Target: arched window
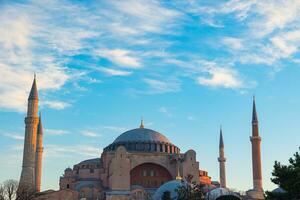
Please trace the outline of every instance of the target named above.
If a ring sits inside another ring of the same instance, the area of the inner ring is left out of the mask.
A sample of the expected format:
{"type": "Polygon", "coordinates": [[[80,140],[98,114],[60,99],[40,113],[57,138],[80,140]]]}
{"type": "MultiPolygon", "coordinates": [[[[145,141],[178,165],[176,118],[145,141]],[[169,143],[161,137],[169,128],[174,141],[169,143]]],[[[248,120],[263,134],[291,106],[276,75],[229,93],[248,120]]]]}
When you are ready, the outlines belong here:
{"type": "Polygon", "coordinates": [[[164,183],[169,181],[172,180],[172,177],[167,169],[160,165],[152,163],[146,163],[139,165],[132,169],[130,173],[130,174],[131,185],[139,185],[145,188],[158,188],[160,183],[164,183]]]}

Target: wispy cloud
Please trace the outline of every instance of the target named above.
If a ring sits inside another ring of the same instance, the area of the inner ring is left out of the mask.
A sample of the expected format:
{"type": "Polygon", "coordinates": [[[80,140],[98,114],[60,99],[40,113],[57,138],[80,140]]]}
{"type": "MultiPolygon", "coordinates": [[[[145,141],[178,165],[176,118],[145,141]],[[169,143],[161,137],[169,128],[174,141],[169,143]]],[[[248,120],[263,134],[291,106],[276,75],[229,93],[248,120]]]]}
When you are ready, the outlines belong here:
{"type": "Polygon", "coordinates": [[[53,109],[61,110],[71,106],[71,104],[65,102],[54,100],[56,101],[45,100],[47,101],[42,101],[41,104],[41,106],[46,106],[53,109]]]}
{"type": "Polygon", "coordinates": [[[89,145],[77,145],[69,146],[51,145],[47,145],[47,147],[45,147],[45,157],[48,158],[56,157],[73,156],[78,156],[78,155],[82,156],[93,157],[98,157],[100,154],[102,150],[100,148],[89,145]]]}
{"type": "Polygon", "coordinates": [[[197,80],[200,85],[204,85],[214,87],[219,87],[230,88],[235,89],[243,87],[243,83],[239,76],[237,72],[232,69],[228,68],[212,67],[206,70],[209,75],[208,77],[198,77],[198,80],[197,80]]]}
{"type": "Polygon", "coordinates": [[[129,129],[125,127],[114,126],[110,126],[104,125],[105,126],[101,126],[101,128],[109,130],[114,132],[121,133],[129,129]]]}
{"type": "Polygon", "coordinates": [[[149,89],[148,93],[161,93],[172,92],[176,92],[180,90],[181,89],[181,85],[180,84],[177,80],[173,80],[165,81],[155,79],[145,78],[144,81],[149,87],[149,89]]]}
{"type": "Polygon", "coordinates": [[[81,133],[83,136],[90,137],[94,138],[101,137],[101,135],[97,133],[92,131],[84,130],[85,131],[81,131],[81,133]]]}
{"type": "Polygon", "coordinates": [[[16,140],[24,140],[24,135],[20,135],[15,133],[11,133],[6,132],[2,133],[3,136],[16,140]]]}
{"type": "Polygon", "coordinates": [[[158,109],[159,112],[164,114],[169,117],[173,116],[171,115],[173,114],[169,111],[170,110],[163,106],[158,109]]]}
{"type": "Polygon", "coordinates": [[[122,49],[118,49],[108,50],[102,49],[104,50],[100,50],[96,51],[96,54],[99,56],[106,58],[114,63],[119,65],[120,67],[129,68],[137,68],[141,67],[141,64],[138,58],[137,58],[132,55],[133,53],[127,50],[122,49]]]}
{"type": "Polygon", "coordinates": [[[57,136],[61,135],[65,135],[70,133],[70,132],[66,130],[56,129],[45,129],[44,132],[44,134],[57,136]]]}
{"type": "Polygon", "coordinates": [[[132,72],[130,71],[120,70],[109,68],[102,67],[98,67],[97,70],[98,71],[102,72],[107,75],[112,76],[128,76],[132,74],[132,72]]]}
{"type": "Polygon", "coordinates": [[[232,37],[224,37],[222,40],[223,44],[224,44],[228,47],[235,50],[239,50],[243,48],[243,43],[241,39],[232,37]]]}
{"type": "MultiPolygon", "coordinates": [[[[137,1],[133,0],[125,1],[110,1],[110,5],[113,5],[117,12],[117,13],[121,13],[121,16],[126,16],[128,21],[132,23],[126,23],[127,27],[132,27],[136,30],[141,34],[150,33],[162,33],[170,31],[170,28],[176,24],[176,19],[182,17],[181,12],[170,8],[164,7],[157,1],[147,1],[141,0],[137,1]]],[[[118,18],[120,21],[125,19],[123,18],[118,18]]],[[[124,27],[125,23],[122,23],[124,27]]],[[[128,32],[132,34],[132,31],[128,32]]]]}

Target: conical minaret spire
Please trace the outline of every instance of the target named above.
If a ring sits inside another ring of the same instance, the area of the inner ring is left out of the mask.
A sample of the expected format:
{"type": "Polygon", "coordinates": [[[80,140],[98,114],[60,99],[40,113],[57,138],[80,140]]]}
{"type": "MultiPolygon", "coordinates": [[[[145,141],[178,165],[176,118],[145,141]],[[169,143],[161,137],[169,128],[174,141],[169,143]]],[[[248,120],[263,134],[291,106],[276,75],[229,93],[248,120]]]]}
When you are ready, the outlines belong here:
{"type": "Polygon", "coordinates": [[[256,109],[255,96],[253,96],[253,104],[252,119],[252,123],[258,123],[258,119],[256,109]]]}
{"type": "Polygon", "coordinates": [[[218,159],[219,163],[220,183],[220,187],[225,188],[226,188],[226,174],[225,165],[226,159],[224,153],[224,144],[222,131],[222,127],[220,127],[220,131],[219,148],[219,157],[218,159]]]}
{"type": "Polygon", "coordinates": [[[23,192],[31,193],[35,192],[35,159],[37,140],[37,129],[39,121],[38,113],[38,95],[35,75],[34,78],[28,100],[27,116],[25,119],[25,137],[24,142],[23,159],[22,170],[19,184],[18,193],[23,192]]]}
{"type": "Polygon", "coordinates": [[[219,145],[219,149],[223,148],[224,150],[224,145],[222,131],[222,126],[220,126],[220,136],[219,145]]]}
{"type": "Polygon", "coordinates": [[[259,199],[264,199],[262,181],[262,177],[261,150],[261,138],[259,134],[259,125],[256,108],[255,98],[253,97],[252,121],[252,135],[250,139],[252,146],[252,162],[253,182],[253,189],[247,192],[247,193],[252,199],[256,199],[261,200],[259,199]]]}
{"type": "Polygon", "coordinates": [[[32,86],[30,92],[28,99],[28,100],[33,99],[39,100],[38,99],[38,94],[36,82],[36,75],[34,75],[34,78],[32,86]]]}
{"type": "Polygon", "coordinates": [[[36,189],[35,190],[36,192],[40,192],[41,188],[41,184],[42,170],[42,164],[43,146],[43,128],[42,123],[41,114],[40,112],[39,119],[39,120],[37,132],[37,145],[36,150],[35,167],[35,185],[36,189]]]}

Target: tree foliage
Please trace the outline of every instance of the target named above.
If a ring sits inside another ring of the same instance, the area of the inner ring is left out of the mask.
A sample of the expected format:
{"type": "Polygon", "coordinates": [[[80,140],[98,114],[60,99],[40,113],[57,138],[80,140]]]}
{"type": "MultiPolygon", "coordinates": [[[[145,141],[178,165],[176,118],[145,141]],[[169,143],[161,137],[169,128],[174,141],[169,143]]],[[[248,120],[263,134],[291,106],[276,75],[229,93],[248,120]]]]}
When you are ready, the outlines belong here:
{"type": "Polygon", "coordinates": [[[29,193],[28,188],[20,188],[18,182],[18,181],[10,179],[5,181],[1,184],[0,185],[0,200],[30,200],[34,198],[35,197],[35,193],[34,192],[30,192],[29,193]]]}
{"type": "Polygon", "coordinates": [[[291,200],[296,199],[300,199],[300,156],[299,152],[296,152],[293,157],[289,159],[289,163],[288,165],[284,165],[277,161],[275,161],[274,168],[273,172],[272,173],[273,178],[271,178],[271,181],[276,184],[281,188],[286,191],[286,193],[282,193],[266,192],[267,196],[267,199],[282,200],[286,199],[291,200]]]}
{"type": "Polygon", "coordinates": [[[197,184],[194,182],[192,182],[192,178],[194,178],[190,175],[188,175],[185,179],[185,181],[188,183],[181,186],[176,190],[178,195],[178,196],[177,200],[203,200],[205,196],[204,195],[203,189],[204,185],[197,184]]]}
{"type": "Polygon", "coordinates": [[[170,191],[166,191],[163,193],[162,200],[172,200],[171,197],[171,192],[170,191]]]}

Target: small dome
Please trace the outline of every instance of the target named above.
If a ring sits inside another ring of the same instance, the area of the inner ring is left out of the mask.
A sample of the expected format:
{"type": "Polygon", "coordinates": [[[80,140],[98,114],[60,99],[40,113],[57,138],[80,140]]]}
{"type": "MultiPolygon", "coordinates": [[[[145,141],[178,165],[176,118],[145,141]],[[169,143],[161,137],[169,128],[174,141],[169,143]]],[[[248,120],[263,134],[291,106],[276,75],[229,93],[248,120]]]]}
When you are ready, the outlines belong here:
{"type": "Polygon", "coordinates": [[[158,188],[153,196],[153,200],[161,200],[163,196],[164,193],[168,191],[170,192],[171,199],[177,199],[178,193],[177,195],[176,189],[180,188],[180,187],[188,185],[186,184],[188,183],[180,180],[173,180],[164,184],[158,188]]]}
{"type": "Polygon", "coordinates": [[[285,193],[287,192],[283,189],[279,187],[275,189],[271,192],[274,193],[282,193],[280,194],[285,193]]]}
{"type": "Polygon", "coordinates": [[[206,199],[213,200],[215,200],[221,196],[224,196],[231,195],[236,197],[239,198],[235,193],[226,188],[224,188],[218,187],[220,188],[216,188],[208,192],[206,196],[206,199]]]}
{"type": "Polygon", "coordinates": [[[170,142],[165,136],[160,133],[150,129],[142,128],[138,128],[136,129],[130,130],[123,133],[115,139],[114,143],[125,142],[130,142],[135,141],[133,142],[140,141],[150,141],[159,142],[170,143],[170,142]]]}
{"type": "Polygon", "coordinates": [[[70,171],[71,171],[73,170],[69,167],[65,169],[65,172],[70,171]]]}
{"type": "Polygon", "coordinates": [[[79,165],[84,164],[100,164],[100,158],[93,158],[95,159],[91,159],[85,160],[79,163],[79,165]]]}

